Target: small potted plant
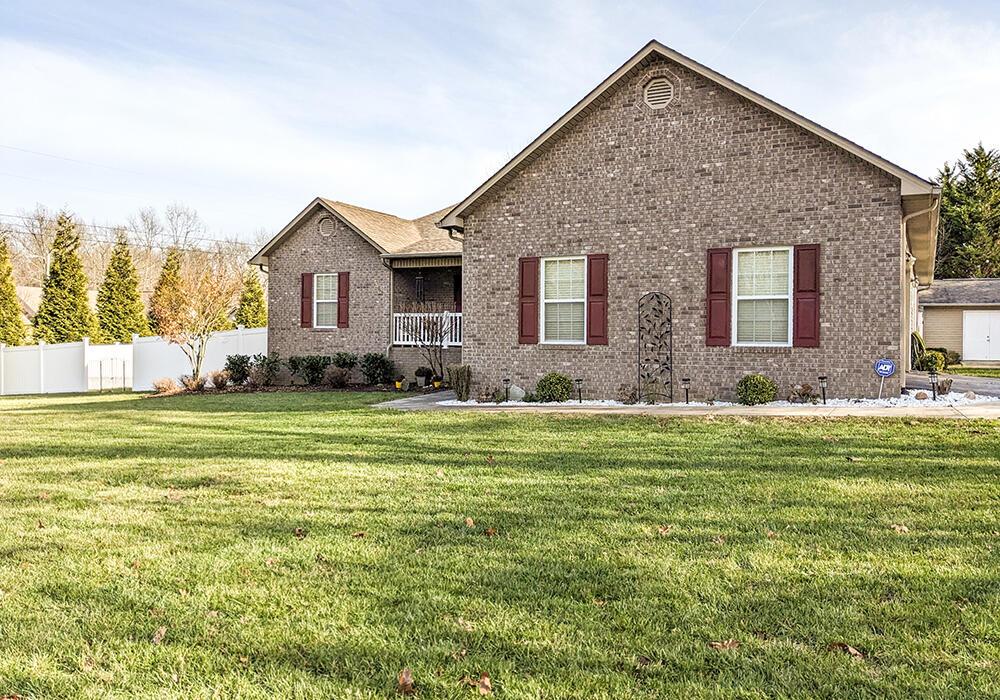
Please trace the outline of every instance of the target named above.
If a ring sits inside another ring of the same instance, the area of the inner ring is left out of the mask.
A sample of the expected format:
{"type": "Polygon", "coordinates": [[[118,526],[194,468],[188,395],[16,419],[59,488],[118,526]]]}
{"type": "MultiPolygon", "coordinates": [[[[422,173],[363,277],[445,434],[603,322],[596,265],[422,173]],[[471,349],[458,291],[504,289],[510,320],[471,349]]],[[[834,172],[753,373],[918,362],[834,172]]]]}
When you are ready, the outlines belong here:
{"type": "Polygon", "coordinates": [[[395,379],[395,388],[398,390],[403,390],[405,380],[405,376],[401,375],[397,375],[395,379]]]}
{"type": "Polygon", "coordinates": [[[435,374],[431,368],[424,366],[420,366],[415,371],[415,376],[423,380],[421,386],[427,388],[431,383],[432,378],[435,374]]]}
{"type": "Polygon", "coordinates": [[[443,381],[443,376],[439,375],[433,375],[432,379],[433,387],[437,389],[441,388],[443,381]]]}

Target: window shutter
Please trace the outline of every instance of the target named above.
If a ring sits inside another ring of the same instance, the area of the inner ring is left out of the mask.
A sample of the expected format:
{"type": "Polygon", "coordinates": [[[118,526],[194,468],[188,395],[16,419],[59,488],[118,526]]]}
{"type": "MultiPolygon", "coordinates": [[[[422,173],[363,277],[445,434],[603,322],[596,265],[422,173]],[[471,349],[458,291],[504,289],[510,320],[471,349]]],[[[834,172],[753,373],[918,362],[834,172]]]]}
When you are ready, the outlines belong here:
{"type": "Polygon", "coordinates": [[[706,346],[729,346],[731,342],[731,248],[719,248],[707,250],[706,335],[706,346]]]}
{"type": "Polygon", "coordinates": [[[349,320],[349,272],[338,272],[338,281],[337,310],[338,314],[337,325],[340,328],[347,328],[349,320]]]}
{"type": "Polygon", "coordinates": [[[313,328],[313,273],[303,273],[301,276],[301,328],[313,328]]]}
{"type": "Polygon", "coordinates": [[[608,254],[603,254],[587,255],[587,345],[608,345],[608,254]]]}
{"type": "Polygon", "coordinates": [[[820,249],[818,244],[794,246],[793,316],[793,347],[818,347],[820,335],[820,249]]]}
{"type": "Polygon", "coordinates": [[[534,257],[519,258],[519,332],[518,343],[523,344],[538,344],[539,328],[539,257],[534,257]]]}

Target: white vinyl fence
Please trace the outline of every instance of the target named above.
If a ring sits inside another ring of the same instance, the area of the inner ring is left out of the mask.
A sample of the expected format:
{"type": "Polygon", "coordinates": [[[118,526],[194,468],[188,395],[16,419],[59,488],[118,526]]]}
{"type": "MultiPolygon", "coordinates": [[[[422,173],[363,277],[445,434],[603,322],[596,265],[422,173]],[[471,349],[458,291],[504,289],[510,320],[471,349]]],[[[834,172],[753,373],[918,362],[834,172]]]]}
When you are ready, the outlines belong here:
{"type": "MultiPolygon", "coordinates": [[[[0,344],[0,395],[68,393],[119,389],[142,391],[151,390],[153,381],[163,377],[176,378],[191,371],[189,360],[180,348],[158,337],[135,338],[131,345],[91,345],[87,339],[77,343],[49,344],[42,342],[35,346],[9,347],[0,344]]],[[[227,355],[267,353],[267,329],[238,329],[215,333],[209,341],[203,368],[204,373],[223,369],[227,355]]]]}

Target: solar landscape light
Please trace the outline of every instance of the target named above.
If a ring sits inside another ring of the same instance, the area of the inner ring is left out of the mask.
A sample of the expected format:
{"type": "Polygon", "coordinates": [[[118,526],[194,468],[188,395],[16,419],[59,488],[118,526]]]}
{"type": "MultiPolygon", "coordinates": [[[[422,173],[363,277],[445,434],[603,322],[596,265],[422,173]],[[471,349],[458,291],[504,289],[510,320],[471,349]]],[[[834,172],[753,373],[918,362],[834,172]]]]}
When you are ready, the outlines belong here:
{"type": "Polygon", "coordinates": [[[828,384],[828,378],[825,374],[818,377],[819,383],[822,393],[822,401],[825,406],[827,402],[826,397],[826,392],[828,384]]]}
{"type": "Polygon", "coordinates": [[[930,369],[928,377],[931,385],[932,391],[933,400],[937,400],[938,392],[937,393],[939,380],[937,371],[934,369],[930,369]]]}
{"type": "Polygon", "coordinates": [[[574,380],[576,386],[578,397],[578,403],[582,403],[582,392],[583,378],[578,378],[574,380]]]}
{"type": "Polygon", "coordinates": [[[510,392],[510,388],[512,380],[508,377],[502,378],[502,383],[504,387],[505,397],[505,401],[509,401],[510,392]]]}
{"type": "Polygon", "coordinates": [[[681,386],[684,390],[685,394],[685,403],[689,405],[689,393],[690,385],[691,381],[689,377],[683,377],[681,380],[681,386]]]}

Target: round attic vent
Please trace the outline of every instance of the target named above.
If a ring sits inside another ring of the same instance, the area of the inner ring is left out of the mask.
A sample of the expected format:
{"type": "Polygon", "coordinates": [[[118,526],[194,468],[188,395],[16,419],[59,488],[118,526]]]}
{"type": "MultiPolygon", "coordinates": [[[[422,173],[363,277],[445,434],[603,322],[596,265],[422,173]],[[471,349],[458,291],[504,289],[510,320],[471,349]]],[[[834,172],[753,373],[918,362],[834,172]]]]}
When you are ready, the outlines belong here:
{"type": "Polygon", "coordinates": [[[319,220],[317,225],[319,234],[324,237],[328,237],[333,234],[335,228],[333,218],[328,216],[325,216],[319,220]]]}
{"type": "Polygon", "coordinates": [[[665,107],[672,101],[674,94],[674,88],[672,83],[665,77],[651,79],[646,85],[644,89],[644,101],[651,109],[660,109],[665,107]]]}

